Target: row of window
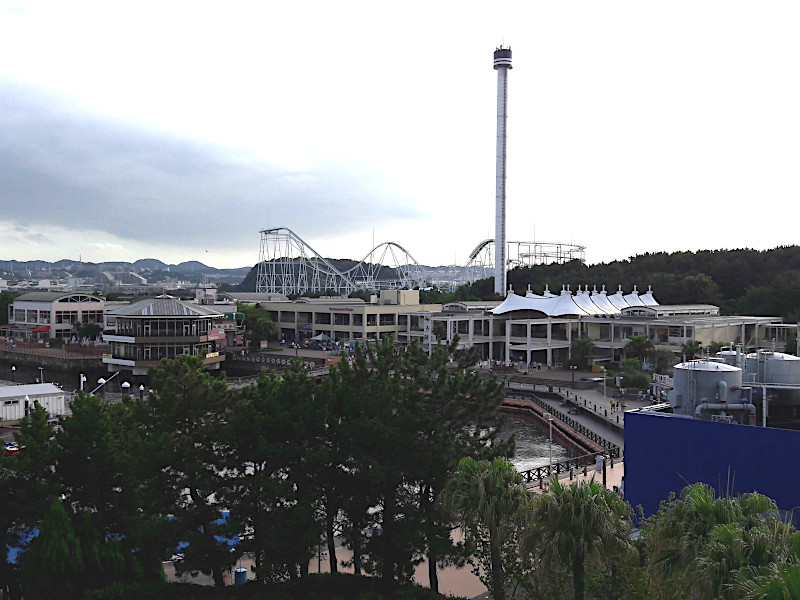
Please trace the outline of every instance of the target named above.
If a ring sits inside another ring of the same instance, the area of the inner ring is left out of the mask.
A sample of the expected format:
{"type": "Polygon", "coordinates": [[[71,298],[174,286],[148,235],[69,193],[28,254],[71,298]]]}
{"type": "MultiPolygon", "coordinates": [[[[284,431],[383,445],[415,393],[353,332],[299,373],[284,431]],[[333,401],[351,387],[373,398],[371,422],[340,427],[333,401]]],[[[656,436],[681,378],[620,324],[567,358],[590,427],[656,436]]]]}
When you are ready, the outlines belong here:
{"type": "Polygon", "coordinates": [[[181,355],[204,356],[208,353],[214,351],[213,343],[194,344],[190,345],[182,344],[161,344],[144,346],[120,343],[112,343],[112,356],[115,358],[140,361],[153,361],[165,358],[173,359],[181,355]]]}
{"type": "Polygon", "coordinates": [[[118,318],[117,327],[117,334],[141,337],[183,337],[207,335],[212,326],[212,321],[208,319],[128,319],[118,318]]]}
{"type": "MultiPolygon", "coordinates": [[[[356,327],[364,325],[364,314],[318,313],[313,313],[313,324],[320,325],[352,326],[356,327]]],[[[366,326],[393,326],[398,323],[397,315],[393,313],[389,314],[371,314],[366,314],[366,326]]],[[[302,324],[312,324],[312,313],[297,313],[297,323],[302,324]]],[[[280,317],[280,323],[295,323],[295,313],[288,312],[281,312],[280,317]]],[[[404,325],[406,321],[405,316],[400,316],[400,324],[404,325]]]]}
{"type": "MultiPolygon", "coordinates": [[[[81,323],[85,324],[90,322],[103,323],[103,311],[55,311],[55,324],[69,323],[70,324],[81,323]]],[[[51,312],[35,310],[15,309],[13,313],[15,323],[42,324],[51,324],[51,312]]]]}

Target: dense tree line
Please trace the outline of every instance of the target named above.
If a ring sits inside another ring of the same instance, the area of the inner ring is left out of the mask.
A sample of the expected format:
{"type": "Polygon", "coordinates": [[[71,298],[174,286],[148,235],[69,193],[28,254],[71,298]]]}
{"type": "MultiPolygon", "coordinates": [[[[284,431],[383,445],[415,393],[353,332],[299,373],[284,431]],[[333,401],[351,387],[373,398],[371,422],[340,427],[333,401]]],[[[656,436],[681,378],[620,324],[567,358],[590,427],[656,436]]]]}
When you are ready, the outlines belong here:
{"type": "MultiPolygon", "coordinates": [[[[635,284],[642,293],[651,285],[657,300],[663,304],[687,304],[706,303],[720,306],[723,314],[749,314],[759,316],[781,316],[789,322],[800,321],[800,310],[795,301],[800,289],[800,246],[787,246],[764,251],[747,249],[665,253],[648,253],[613,262],[588,265],[575,261],[562,264],[539,265],[528,268],[516,268],[508,273],[508,282],[517,293],[522,293],[530,284],[536,293],[541,293],[547,284],[553,293],[559,293],[563,285],[569,285],[573,292],[580,286],[596,286],[599,291],[604,284],[608,293],[614,293],[620,285],[627,294],[635,284]]],[[[492,277],[461,288],[445,296],[448,301],[455,299],[472,300],[486,300],[494,298],[492,277]]]]}
{"type": "Polygon", "coordinates": [[[437,500],[451,470],[464,455],[486,458],[511,454],[511,443],[498,440],[502,386],[473,372],[469,355],[456,356],[454,347],[439,349],[430,357],[417,346],[400,352],[388,340],[358,353],[352,365],[343,362],[322,382],[311,381],[299,362],[283,376],[263,372],[255,385],[238,391],[203,371],[200,359],[184,355],[153,372],[152,391],[146,399],[131,398],[114,405],[80,394],[72,404],[72,415],[54,432],[38,404],[22,423],[19,440],[23,450],[0,461],[2,501],[0,529],[8,546],[25,548],[18,566],[3,563],[3,583],[20,581],[26,598],[78,598],[89,589],[162,581],[161,561],[180,551],[177,570],[208,573],[221,586],[223,574],[245,551],[255,559],[254,577],[261,582],[303,580],[322,539],[329,545],[331,572],[338,570],[333,539],[341,536],[353,552],[352,566],[357,573],[377,575],[387,589],[410,579],[414,566],[426,557],[431,565],[431,587],[436,588],[436,567],[464,560],[464,547],[451,541],[449,522],[439,514],[437,500]],[[234,548],[229,542],[235,535],[241,538],[234,548]]]}
{"type": "Polygon", "coordinates": [[[761,251],[748,249],[665,253],[650,253],[634,256],[628,259],[593,265],[585,265],[575,261],[561,265],[544,265],[514,270],[509,273],[509,281],[517,291],[525,290],[530,283],[538,293],[547,283],[556,294],[563,284],[569,284],[573,291],[580,285],[598,286],[605,284],[609,292],[614,292],[620,284],[627,293],[635,284],[642,293],[650,285],[661,304],[707,303],[718,305],[724,314],[746,314],[783,317],[789,322],[800,321],[800,310],[794,300],[800,290],[800,246],[790,246],[761,251]]]}

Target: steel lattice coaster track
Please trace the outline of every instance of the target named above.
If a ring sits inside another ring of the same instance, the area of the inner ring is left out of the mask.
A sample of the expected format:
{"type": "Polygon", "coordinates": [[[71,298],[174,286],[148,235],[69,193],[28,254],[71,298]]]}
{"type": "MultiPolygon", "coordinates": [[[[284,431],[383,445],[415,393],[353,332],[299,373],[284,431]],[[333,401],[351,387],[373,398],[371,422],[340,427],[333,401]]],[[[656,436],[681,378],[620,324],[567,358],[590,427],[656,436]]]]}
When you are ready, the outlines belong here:
{"type": "Polygon", "coordinates": [[[363,259],[350,269],[342,271],[322,256],[289,228],[280,227],[262,230],[256,288],[258,293],[282,293],[288,295],[334,291],[345,296],[357,290],[372,290],[405,288],[410,289],[424,284],[420,266],[411,254],[401,246],[393,242],[385,242],[372,249],[363,259]]]}
{"type": "MultiPolygon", "coordinates": [[[[256,291],[260,293],[280,293],[288,295],[333,291],[347,296],[355,290],[408,289],[430,285],[431,278],[407,250],[395,242],[384,242],[375,247],[350,269],[341,270],[317,252],[297,234],[284,226],[262,230],[257,274],[256,291]]],[[[515,242],[507,242],[507,268],[540,264],[562,263],[574,260],[584,261],[585,246],[554,242],[515,242]]],[[[454,265],[446,282],[436,282],[452,288],[494,276],[494,239],[485,239],[473,250],[465,267],[454,265]]]]}

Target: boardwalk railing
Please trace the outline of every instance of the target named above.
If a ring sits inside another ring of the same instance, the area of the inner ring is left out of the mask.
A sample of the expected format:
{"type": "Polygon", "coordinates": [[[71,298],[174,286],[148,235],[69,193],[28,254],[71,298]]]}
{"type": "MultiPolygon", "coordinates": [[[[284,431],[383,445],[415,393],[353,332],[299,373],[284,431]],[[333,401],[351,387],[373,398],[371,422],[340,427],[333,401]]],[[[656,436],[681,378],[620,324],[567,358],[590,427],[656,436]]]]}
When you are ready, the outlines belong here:
{"type": "Polygon", "coordinates": [[[525,483],[529,483],[541,481],[546,481],[562,474],[569,474],[570,478],[583,468],[596,465],[597,457],[599,456],[609,459],[615,458],[609,453],[593,453],[557,462],[551,465],[546,465],[519,472],[525,483]]]}
{"type": "Polygon", "coordinates": [[[531,392],[509,389],[507,391],[508,397],[516,399],[529,400],[541,408],[554,416],[558,420],[593,442],[608,450],[608,454],[613,458],[617,458],[621,455],[619,446],[609,441],[602,436],[588,428],[565,413],[555,408],[531,392]]]}
{"type": "MultiPolygon", "coordinates": [[[[233,355],[232,360],[239,362],[246,362],[288,369],[297,357],[275,356],[264,354],[253,354],[245,356],[233,355]]],[[[312,369],[318,366],[318,361],[311,359],[301,359],[304,365],[308,369],[312,369]]]]}

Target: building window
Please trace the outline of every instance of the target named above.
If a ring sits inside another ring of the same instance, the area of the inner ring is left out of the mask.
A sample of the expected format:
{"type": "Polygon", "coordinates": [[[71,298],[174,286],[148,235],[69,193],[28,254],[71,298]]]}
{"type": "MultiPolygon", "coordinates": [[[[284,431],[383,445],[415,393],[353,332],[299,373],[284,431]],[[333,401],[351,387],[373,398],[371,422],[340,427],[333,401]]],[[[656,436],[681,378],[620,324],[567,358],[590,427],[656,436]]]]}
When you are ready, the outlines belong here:
{"type": "Polygon", "coordinates": [[[367,321],[366,323],[368,327],[373,327],[377,325],[377,314],[367,314],[367,321]]]}
{"type": "Polygon", "coordinates": [[[353,317],[353,326],[363,326],[363,315],[361,314],[354,314],[353,317]]]}

